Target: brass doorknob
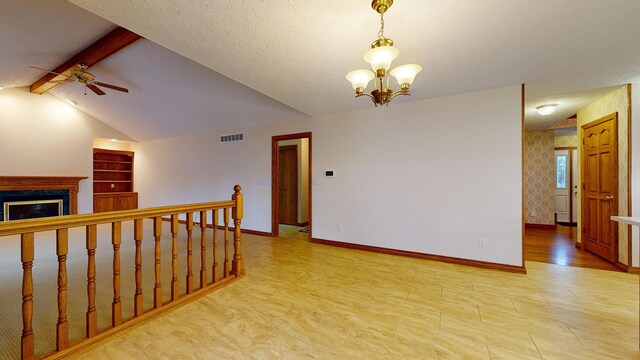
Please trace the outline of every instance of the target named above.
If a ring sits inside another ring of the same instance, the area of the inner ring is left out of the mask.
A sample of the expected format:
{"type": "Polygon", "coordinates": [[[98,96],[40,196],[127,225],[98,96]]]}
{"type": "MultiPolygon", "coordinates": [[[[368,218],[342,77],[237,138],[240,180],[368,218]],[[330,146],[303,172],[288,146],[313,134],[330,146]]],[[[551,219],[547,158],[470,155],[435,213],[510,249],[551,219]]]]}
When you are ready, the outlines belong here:
{"type": "Polygon", "coordinates": [[[613,200],[614,198],[614,196],[607,196],[606,199],[609,200],[613,200]]]}

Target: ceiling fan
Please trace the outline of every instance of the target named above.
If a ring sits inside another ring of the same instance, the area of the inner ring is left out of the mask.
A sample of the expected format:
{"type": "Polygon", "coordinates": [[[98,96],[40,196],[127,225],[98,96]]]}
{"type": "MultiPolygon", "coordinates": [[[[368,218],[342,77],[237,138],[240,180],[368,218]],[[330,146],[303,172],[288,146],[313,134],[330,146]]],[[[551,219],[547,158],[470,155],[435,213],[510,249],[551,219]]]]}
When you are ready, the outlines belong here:
{"type": "Polygon", "coordinates": [[[29,67],[54,74],[67,77],[63,80],[49,81],[52,83],[59,83],[78,82],[85,86],[85,96],[87,87],[96,94],[99,95],[106,95],[106,93],[98,87],[102,87],[118,91],[127,93],[130,91],[125,88],[109,84],[97,81],[94,75],[86,71],[88,67],[83,64],[78,64],[70,71],[70,75],[63,74],[48,70],[32,66],[29,67]]]}

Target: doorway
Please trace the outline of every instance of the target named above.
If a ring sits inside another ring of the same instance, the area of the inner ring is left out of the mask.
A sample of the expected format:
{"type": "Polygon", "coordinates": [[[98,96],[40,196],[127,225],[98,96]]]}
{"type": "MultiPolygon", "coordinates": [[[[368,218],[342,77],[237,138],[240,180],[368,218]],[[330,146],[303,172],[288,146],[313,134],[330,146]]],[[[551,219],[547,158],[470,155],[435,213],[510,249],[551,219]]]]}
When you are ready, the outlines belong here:
{"type": "Polygon", "coordinates": [[[289,239],[302,239],[309,240],[311,236],[311,161],[312,137],[311,133],[298,133],[294,134],[272,136],[272,236],[276,237],[280,236],[289,239]]]}
{"type": "Polygon", "coordinates": [[[555,223],[564,226],[577,226],[578,205],[577,196],[578,190],[577,186],[578,182],[577,177],[578,172],[577,149],[574,145],[567,147],[555,147],[555,223]]]}
{"type": "Polygon", "coordinates": [[[618,169],[617,112],[582,126],[583,132],[581,147],[582,158],[581,163],[583,190],[582,223],[582,241],[586,250],[599,256],[610,262],[616,264],[618,257],[618,225],[609,218],[618,214],[618,169]]]}

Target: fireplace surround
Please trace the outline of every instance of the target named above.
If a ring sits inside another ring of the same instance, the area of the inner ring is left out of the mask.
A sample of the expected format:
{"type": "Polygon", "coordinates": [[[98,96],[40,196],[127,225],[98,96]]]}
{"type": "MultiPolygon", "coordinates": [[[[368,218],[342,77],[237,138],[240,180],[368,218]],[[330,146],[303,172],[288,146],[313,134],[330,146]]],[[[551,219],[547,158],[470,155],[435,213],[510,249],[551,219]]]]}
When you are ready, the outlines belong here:
{"type": "Polygon", "coordinates": [[[0,213],[0,221],[4,220],[4,202],[48,200],[62,200],[62,215],[77,214],[77,194],[79,190],[79,182],[87,177],[38,176],[37,176],[0,176],[0,213]]]}

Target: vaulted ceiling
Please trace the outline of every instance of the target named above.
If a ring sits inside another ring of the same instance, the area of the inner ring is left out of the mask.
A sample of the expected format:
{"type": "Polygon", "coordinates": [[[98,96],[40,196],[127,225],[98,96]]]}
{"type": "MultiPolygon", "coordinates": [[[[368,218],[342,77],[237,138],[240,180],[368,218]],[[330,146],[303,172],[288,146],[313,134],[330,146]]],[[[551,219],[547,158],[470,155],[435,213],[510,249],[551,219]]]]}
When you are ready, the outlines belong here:
{"type": "MultiPolygon", "coordinates": [[[[362,55],[377,35],[379,21],[368,0],[291,1],[287,0],[150,1],[70,0],[84,11],[62,0],[38,1],[7,1],[14,14],[3,11],[0,31],[8,36],[0,38],[3,48],[12,49],[11,54],[0,53],[0,86],[25,86],[40,76],[26,66],[54,67],[117,25],[130,29],[148,39],[137,42],[90,69],[100,80],[131,88],[131,94],[110,93],[103,97],[84,96],[78,83],[60,86],[52,92],[62,98],[77,98],[81,109],[136,139],[141,140],[282,120],[363,108],[372,106],[369,101],[353,98],[353,90],[343,76],[351,69],[366,68],[362,55]]],[[[527,128],[545,129],[621,84],[640,81],[640,44],[630,35],[640,33],[640,2],[631,0],[482,0],[397,0],[385,17],[385,34],[394,40],[401,54],[394,64],[419,63],[425,68],[412,87],[412,96],[396,100],[409,101],[522,83],[527,83],[526,104],[527,128]],[[535,107],[548,101],[561,104],[556,114],[543,118],[535,114],[535,107]]]]}

